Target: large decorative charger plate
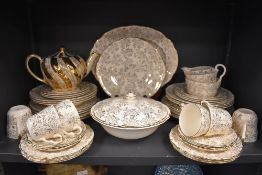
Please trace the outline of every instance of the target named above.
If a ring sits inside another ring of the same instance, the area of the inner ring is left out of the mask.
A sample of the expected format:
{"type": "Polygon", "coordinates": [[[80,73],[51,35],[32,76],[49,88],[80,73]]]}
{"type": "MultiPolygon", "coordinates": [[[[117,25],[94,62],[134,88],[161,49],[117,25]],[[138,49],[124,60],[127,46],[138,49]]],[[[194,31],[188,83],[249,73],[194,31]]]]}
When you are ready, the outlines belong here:
{"type": "Polygon", "coordinates": [[[174,148],[175,149],[184,156],[197,161],[205,163],[218,163],[216,164],[232,162],[240,156],[243,146],[241,141],[242,140],[238,138],[235,144],[234,144],[229,148],[225,151],[216,152],[203,150],[199,148],[200,149],[191,146],[187,144],[179,137],[178,132],[178,126],[175,126],[171,131],[169,135],[170,140],[174,148]]]}
{"type": "Polygon", "coordinates": [[[235,131],[231,128],[230,128],[224,132],[224,134],[212,136],[208,136],[190,137],[186,137],[181,131],[179,127],[178,130],[178,134],[181,139],[190,145],[194,147],[200,148],[208,150],[219,151],[225,151],[229,149],[238,139],[238,137],[235,131]]]}
{"type": "Polygon", "coordinates": [[[160,88],[165,76],[165,67],[163,62],[159,54],[154,47],[147,42],[143,40],[136,38],[125,38],[111,44],[110,46],[105,49],[99,60],[97,64],[96,71],[98,79],[102,87],[107,94],[112,97],[117,96],[124,96],[128,94],[128,93],[132,93],[138,96],[146,96],[150,97],[154,95],[158,90],[160,88]]]}
{"type": "Polygon", "coordinates": [[[63,162],[69,160],[70,160],[80,155],[86,151],[91,145],[93,141],[94,136],[94,132],[87,124],[86,129],[86,133],[82,138],[79,143],[72,147],[65,150],[63,150],[56,152],[46,152],[40,151],[34,148],[32,144],[28,139],[26,133],[22,138],[19,146],[22,154],[25,158],[33,162],[38,163],[46,163],[44,164],[55,163],[63,162]]]}
{"type": "MultiPolygon", "coordinates": [[[[92,47],[91,53],[97,53],[101,55],[102,55],[106,48],[108,47],[114,42],[124,38],[139,38],[144,40],[147,41],[153,45],[155,45],[159,48],[157,49],[163,60],[165,65],[166,70],[165,77],[162,83],[162,86],[171,80],[173,76],[177,69],[178,63],[178,55],[176,50],[173,44],[169,39],[165,37],[165,35],[158,31],[154,29],[148,27],[131,25],[131,26],[118,27],[107,32],[99,39],[95,43],[93,49],[92,47]]],[[[95,76],[96,77],[97,77],[96,72],[96,62],[95,64],[94,62],[92,71],[95,76]]]]}

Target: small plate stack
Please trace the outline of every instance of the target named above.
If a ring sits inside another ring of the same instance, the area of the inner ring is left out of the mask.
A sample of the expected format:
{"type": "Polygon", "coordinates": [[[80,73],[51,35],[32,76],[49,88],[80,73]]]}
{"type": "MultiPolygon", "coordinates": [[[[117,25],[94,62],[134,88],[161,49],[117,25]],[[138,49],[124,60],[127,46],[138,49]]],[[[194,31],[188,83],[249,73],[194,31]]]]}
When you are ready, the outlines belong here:
{"type": "Polygon", "coordinates": [[[200,104],[201,100],[203,100],[207,101],[214,106],[225,109],[229,110],[233,107],[234,101],[234,96],[230,91],[226,89],[221,87],[219,88],[216,96],[212,97],[207,97],[203,98],[196,96],[188,94],[186,90],[186,84],[184,83],[176,83],[171,85],[166,88],[166,94],[164,98],[163,96],[162,102],[167,105],[170,109],[173,116],[178,117],[180,113],[181,109],[181,105],[191,103],[196,103],[200,104]]]}
{"type": "Polygon", "coordinates": [[[224,135],[220,135],[209,137],[211,136],[201,136],[193,138],[194,137],[186,137],[181,131],[177,125],[170,132],[169,136],[171,143],[176,150],[183,155],[194,160],[205,163],[214,163],[219,164],[231,162],[239,157],[243,148],[241,139],[237,136],[233,129],[229,129],[224,135]]]}
{"type": "Polygon", "coordinates": [[[68,99],[72,101],[76,107],[81,118],[82,119],[83,119],[89,116],[91,108],[98,100],[96,96],[97,92],[97,88],[94,84],[87,82],[81,82],[80,86],[72,91],[56,91],[54,90],[50,87],[46,85],[40,85],[32,89],[29,94],[30,98],[30,102],[29,105],[32,110],[33,113],[36,113],[40,111],[46,107],[52,105],[54,105],[66,99],[68,99]]]}

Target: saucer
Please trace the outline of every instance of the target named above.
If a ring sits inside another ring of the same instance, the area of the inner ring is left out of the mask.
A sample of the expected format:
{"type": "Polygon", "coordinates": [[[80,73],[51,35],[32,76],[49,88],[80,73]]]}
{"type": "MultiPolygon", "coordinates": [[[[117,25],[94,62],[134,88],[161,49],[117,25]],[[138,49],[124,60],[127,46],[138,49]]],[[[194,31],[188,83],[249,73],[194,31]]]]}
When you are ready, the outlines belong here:
{"type": "Polygon", "coordinates": [[[37,163],[45,163],[43,164],[57,163],[67,161],[72,159],[80,155],[89,149],[93,141],[94,135],[94,133],[92,129],[89,125],[86,125],[86,131],[79,143],[74,146],[64,150],[60,150],[56,152],[45,152],[35,149],[31,142],[28,139],[27,135],[25,134],[22,138],[20,142],[19,148],[20,148],[23,158],[24,157],[30,161],[37,163]]]}

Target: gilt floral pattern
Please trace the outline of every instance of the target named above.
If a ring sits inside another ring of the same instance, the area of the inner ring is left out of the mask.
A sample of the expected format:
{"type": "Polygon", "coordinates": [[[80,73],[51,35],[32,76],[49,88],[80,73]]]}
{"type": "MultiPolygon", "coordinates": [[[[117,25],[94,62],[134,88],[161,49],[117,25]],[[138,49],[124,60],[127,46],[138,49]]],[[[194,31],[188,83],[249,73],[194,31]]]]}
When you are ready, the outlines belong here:
{"type": "Polygon", "coordinates": [[[160,102],[151,99],[140,97],[135,97],[135,99],[128,99],[125,97],[115,97],[117,98],[112,98],[101,101],[94,105],[91,110],[91,114],[97,119],[103,123],[107,125],[121,127],[142,127],[151,126],[169,118],[170,111],[167,106],[166,106],[160,102]]]}
{"type": "Polygon", "coordinates": [[[165,76],[165,66],[158,53],[157,50],[148,43],[147,42],[137,38],[127,38],[117,41],[112,44],[104,51],[99,60],[97,64],[96,70],[97,76],[102,87],[106,93],[112,97],[117,96],[123,96],[129,93],[133,93],[140,96],[146,96],[150,97],[154,95],[158,90],[160,88],[165,76]]]}
{"type": "MultiPolygon", "coordinates": [[[[97,40],[92,49],[91,52],[96,52],[102,55],[106,48],[108,47],[114,42],[124,38],[140,38],[149,42],[153,44],[153,45],[157,45],[159,49],[158,49],[166,68],[165,76],[164,80],[162,84],[163,85],[170,81],[172,78],[177,69],[178,63],[178,55],[173,43],[164,35],[160,32],[154,29],[148,27],[131,25],[131,26],[118,27],[107,32],[99,39],[97,40]]],[[[96,63],[94,63],[93,69],[92,71],[96,78],[96,63]]]]}

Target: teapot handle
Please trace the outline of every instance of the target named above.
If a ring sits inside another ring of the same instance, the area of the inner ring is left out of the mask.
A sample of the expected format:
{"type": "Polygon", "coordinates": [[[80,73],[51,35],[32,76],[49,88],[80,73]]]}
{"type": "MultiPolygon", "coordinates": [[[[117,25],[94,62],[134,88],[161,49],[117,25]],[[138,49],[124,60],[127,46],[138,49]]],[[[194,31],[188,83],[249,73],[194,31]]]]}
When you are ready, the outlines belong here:
{"type": "Polygon", "coordinates": [[[100,56],[100,54],[95,52],[92,52],[88,59],[86,65],[87,63],[87,68],[86,72],[84,76],[85,77],[89,74],[92,69],[92,67],[95,62],[95,60],[99,58],[100,56]]]}
{"type": "Polygon", "coordinates": [[[43,78],[41,78],[38,76],[33,72],[32,71],[30,67],[29,68],[29,63],[32,58],[36,58],[40,63],[41,65],[42,60],[43,59],[39,56],[35,54],[33,54],[29,55],[26,59],[26,67],[28,71],[31,75],[32,76],[39,81],[43,83],[47,83],[46,82],[43,78]]]}
{"type": "Polygon", "coordinates": [[[219,71],[218,67],[222,67],[223,68],[223,72],[220,76],[218,80],[219,81],[221,81],[224,76],[226,73],[226,67],[222,64],[217,64],[215,67],[215,69],[219,71]]]}

